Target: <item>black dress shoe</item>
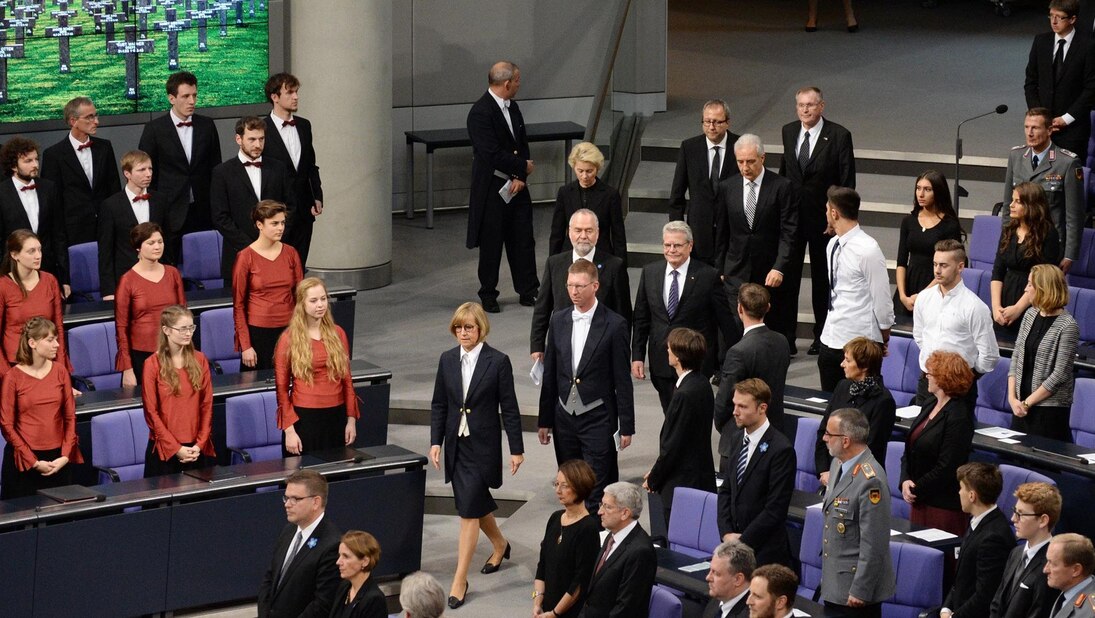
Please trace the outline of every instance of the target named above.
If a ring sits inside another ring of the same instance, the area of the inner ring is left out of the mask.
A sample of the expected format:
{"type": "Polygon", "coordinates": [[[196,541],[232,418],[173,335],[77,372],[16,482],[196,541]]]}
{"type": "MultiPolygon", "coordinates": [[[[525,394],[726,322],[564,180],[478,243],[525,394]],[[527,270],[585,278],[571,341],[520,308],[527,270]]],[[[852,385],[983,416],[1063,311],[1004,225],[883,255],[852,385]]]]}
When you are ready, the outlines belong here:
{"type": "Polygon", "coordinates": [[[496,299],[483,299],[481,303],[485,312],[492,313],[500,313],[501,309],[499,304],[496,299]]]}
{"type": "Polygon", "coordinates": [[[468,591],[469,585],[466,581],[465,586],[464,598],[458,598],[454,596],[449,596],[447,602],[449,608],[454,610],[462,606],[465,602],[468,591]]]}
{"type": "Polygon", "coordinates": [[[820,344],[818,341],[814,341],[810,346],[807,351],[807,355],[818,355],[820,351],[820,344]]]}
{"type": "MultiPolygon", "coordinates": [[[[493,564],[488,560],[481,569],[481,574],[491,574],[497,572],[500,567],[501,561],[497,564],[493,564]]],[[[510,558],[511,548],[510,544],[508,542],[502,558],[504,560],[510,558]]]]}
{"type": "Polygon", "coordinates": [[[519,298],[519,304],[523,306],[530,307],[534,306],[536,302],[536,295],[521,295],[519,298]]]}
{"type": "Polygon", "coordinates": [[[847,32],[851,33],[855,33],[859,31],[859,25],[857,24],[853,24],[855,25],[851,25],[847,26],[847,32]]]}
{"type": "Polygon", "coordinates": [[[810,33],[816,32],[818,30],[816,26],[805,26],[805,32],[810,33]]]}

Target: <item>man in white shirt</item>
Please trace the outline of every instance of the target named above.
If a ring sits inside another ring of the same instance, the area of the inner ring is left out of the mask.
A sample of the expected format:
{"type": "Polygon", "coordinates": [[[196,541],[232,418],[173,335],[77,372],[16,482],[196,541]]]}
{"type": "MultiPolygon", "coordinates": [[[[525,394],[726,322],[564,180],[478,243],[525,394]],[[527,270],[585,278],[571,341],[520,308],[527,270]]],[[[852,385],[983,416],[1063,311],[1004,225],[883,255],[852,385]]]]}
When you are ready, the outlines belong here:
{"type": "Polygon", "coordinates": [[[68,266],[68,248],[65,235],[63,215],[54,183],[40,177],[39,147],[36,142],[21,136],[16,136],[9,139],[0,150],[0,167],[11,176],[11,181],[0,183],[0,238],[5,238],[16,229],[29,229],[37,235],[42,245],[42,270],[54,275],[63,286],[63,294],[66,298],[70,292],[68,266]]]}
{"type": "Polygon", "coordinates": [[[709,588],[710,601],[703,613],[703,618],[745,618],[750,614],[747,602],[751,578],[756,566],[756,560],[752,550],[749,546],[739,541],[722,542],[715,549],[711,558],[709,572],[706,578],[709,588]]]}
{"type": "Polygon", "coordinates": [[[827,192],[826,217],[835,234],[827,246],[827,270],[823,273],[814,272],[814,276],[828,276],[830,284],[830,300],[828,316],[821,334],[821,346],[817,361],[822,391],[832,392],[844,375],[841,365],[844,357],[843,346],[852,339],[862,336],[887,345],[895,319],[885,258],[877,242],[863,231],[858,222],[860,196],[852,189],[833,186],[827,192]]]}
{"type": "MultiPolygon", "coordinates": [[[[955,351],[964,358],[976,377],[991,372],[999,359],[999,350],[994,331],[991,310],[975,293],[964,285],[961,275],[966,259],[966,251],[961,242],[953,239],[937,241],[933,259],[934,283],[919,294],[914,309],[913,335],[920,350],[919,362],[922,373],[918,385],[916,403],[921,404],[927,397],[926,361],[935,350],[955,351]]],[[[976,400],[976,381],[967,396],[971,411],[976,400]]]]}
{"type": "Polygon", "coordinates": [[[1015,491],[1016,502],[1010,515],[1017,537],[1027,542],[1011,550],[1006,564],[1001,582],[992,601],[989,611],[989,618],[1017,618],[1046,615],[1056,595],[1048,586],[1043,570],[1052,530],[1060,518],[1062,507],[1062,497],[1056,486],[1041,481],[1021,484],[1015,491]]]}
{"type": "Polygon", "coordinates": [[[782,565],[769,564],[760,567],[753,573],[753,577],[750,582],[748,602],[750,618],[787,618],[794,615],[793,607],[797,592],[798,578],[792,570],[782,565]]]}

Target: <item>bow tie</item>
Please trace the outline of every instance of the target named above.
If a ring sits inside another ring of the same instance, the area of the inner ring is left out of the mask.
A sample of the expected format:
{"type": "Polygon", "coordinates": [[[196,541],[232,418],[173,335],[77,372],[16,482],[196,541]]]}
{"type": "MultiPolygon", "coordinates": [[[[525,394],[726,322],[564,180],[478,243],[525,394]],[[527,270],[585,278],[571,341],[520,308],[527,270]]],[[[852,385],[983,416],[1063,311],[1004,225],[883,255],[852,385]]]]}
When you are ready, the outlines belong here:
{"type": "Polygon", "coordinates": [[[145,193],[134,196],[133,202],[146,201],[150,200],[151,194],[145,193]]]}
{"type": "Polygon", "coordinates": [[[259,168],[263,167],[261,161],[247,161],[243,163],[244,167],[251,167],[259,168]]]}
{"type": "Polygon", "coordinates": [[[296,122],[295,118],[291,118],[288,120],[286,120],[282,122],[281,127],[284,128],[288,126],[292,126],[294,127],[296,126],[296,122]]]}
{"type": "Polygon", "coordinates": [[[590,322],[592,317],[592,312],[581,313],[576,310],[572,311],[572,318],[575,323],[583,321],[590,322]]]}
{"type": "Polygon", "coordinates": [[[81,151],[87,148],[91,148],[92,144],[92,143],[91,139],[86,142],[78,145],[77,148],[77,152],[81,151]]]}
{"type": "Polygon", "coordinates": [[[20,191],[31,191],[36,189],[36,184],[31,183],[20,188],[20,191]]]}
{"type": "Polygon", "coordinates": [[[192,121],[181,121],[177,123],[176,122],[176,127],[191,127],[193,123],[192,121]]]}

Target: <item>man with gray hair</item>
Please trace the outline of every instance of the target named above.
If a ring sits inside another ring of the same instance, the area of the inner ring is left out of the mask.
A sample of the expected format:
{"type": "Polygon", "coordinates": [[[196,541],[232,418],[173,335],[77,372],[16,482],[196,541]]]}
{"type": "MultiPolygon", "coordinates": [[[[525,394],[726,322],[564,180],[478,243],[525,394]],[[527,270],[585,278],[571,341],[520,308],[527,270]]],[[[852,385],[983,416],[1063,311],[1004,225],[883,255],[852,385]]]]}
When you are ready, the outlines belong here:
{"type": "MultiPolygon", "coordinates": [[[[735,308],[740,285],[754,282],[768,288],[772,298],[772,310],[768,312],[766,321],[772,330],[785,336],[791,348],[795,338],[793,316],[797,310],[797,299],[784,295],[784,273],[788,271],[798,223],[798,201],[791,182],[785,178],[765,170],[765,153],[763,144],[756,134],[744,134],[734,145],[734,153],[739,174],[721,182],[718,194],[716,213],[716,237],[717,266],[727,289],[730,306],[735,308]]],[[[735,334],[725,342],[732,347],[741,337],[742,324],[738,322],[735,334]]]]}
{"type": "Polygon", "coordinates": [[[703,613],[703,618],[746,618],[750,615],[747,603],[751,576],[757,565],[754,553],[749,546],[739,541],[729,541],[722,543],[715,548],[711,559],[709,572],[706,578],[709,588],[710,601],[703,613]]]}
{"type": "Polygon", "coordinates": [[[403,618],[439,618],[443,614],[445,603],[445,594],[441,586],[434,577],[422,571],[417,571],[404,578],[401,583],[399,598],[403,618]]]}
{"type": "Polygon", "coordinates": [[[606,486],[598,512],[602,526],[608,532],[596,563],[580,618],[607,618],[611,616],[626,616],[630,618],[648,618],[651,589],[655,582],[657,563],[651,539],[638,523],[642,511],[645,492],[636,485],[626,482],[616,482],[606,486]]]}
{"type": "Polygon", "coordinates": [[[1092,576],[1095,565],[1095,550],[1091,540],[1082,535],[1074,533],[1064,533],[1052,537],[1046,553],[1046,563],[1043,569],[1054,602],[1048,617],[1053,618],[1077,618],[1081,616],[1090,616],[1091,612],[1087,606],[1095,590],[1095,580],[1092,576]]]}
{"type": "Polygon", "coordinates": [[[826,617],[866,617],[881,618],[881,603],[895,592],[895,581],[889,549],[890,528],[890,496],[884,469],[875,459],[866,444],[869,428],[866,418],[858,409],[842,408],[832,413],[827,421],[823,439],[833,460],[830,470],[830,480],[822,506],[824,514],[822,569],[820,598],[824,603],[826,617]]]}

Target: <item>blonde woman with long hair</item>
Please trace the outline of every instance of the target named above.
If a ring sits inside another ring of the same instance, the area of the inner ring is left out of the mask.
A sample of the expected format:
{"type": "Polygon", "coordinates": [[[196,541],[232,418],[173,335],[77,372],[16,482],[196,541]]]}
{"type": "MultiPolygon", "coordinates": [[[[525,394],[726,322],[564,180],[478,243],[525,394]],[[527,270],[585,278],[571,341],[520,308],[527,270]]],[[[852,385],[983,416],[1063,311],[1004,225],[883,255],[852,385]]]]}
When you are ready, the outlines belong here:
{"type": "Polygon", "coordinates": [[[278,340],[274,355],[275,380],[278,406],[277,423],[283,433],[283,455],[289,456],[352,444],[356,438],[356,425],[360,412],[350,373],[349,342],[343,329],[334,323],[329,311],[327,290],[323,281],[314,276],[302,280],[296,287],[295,306],[288,326],[278,340]]]}

